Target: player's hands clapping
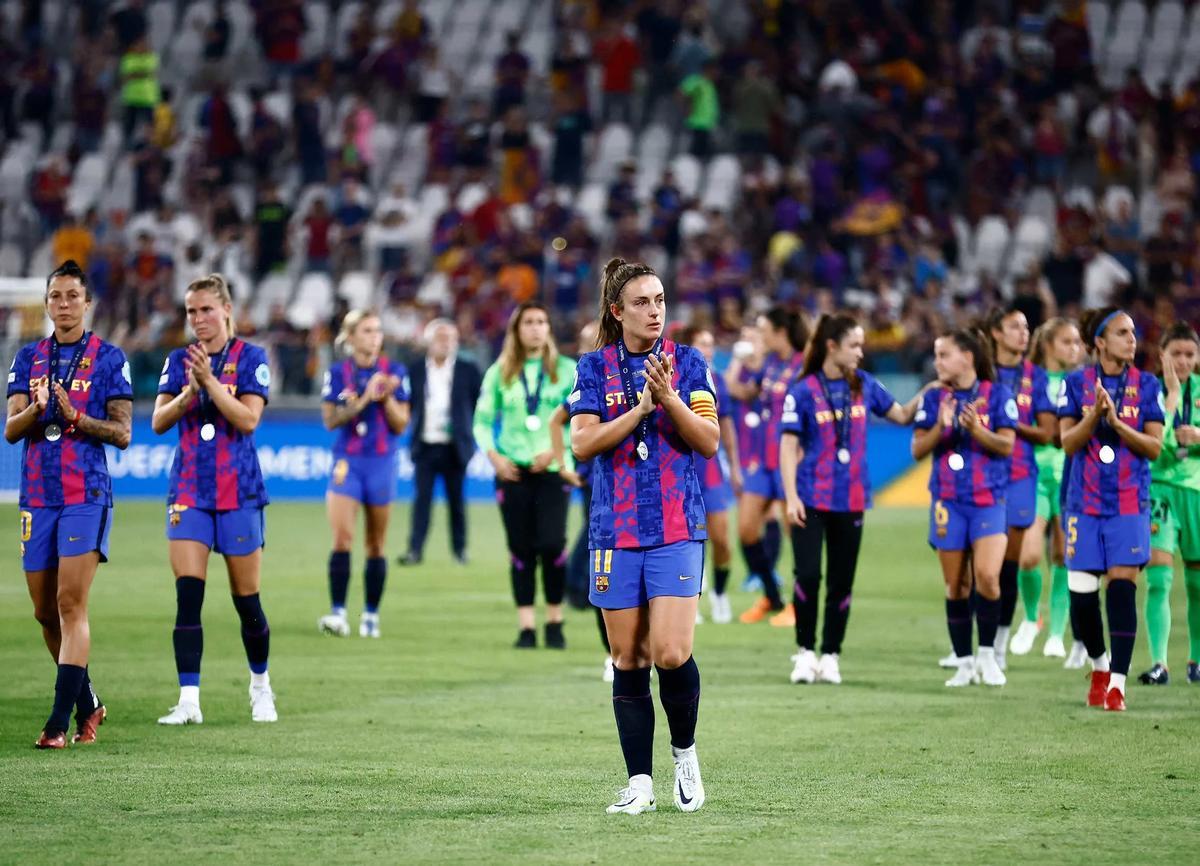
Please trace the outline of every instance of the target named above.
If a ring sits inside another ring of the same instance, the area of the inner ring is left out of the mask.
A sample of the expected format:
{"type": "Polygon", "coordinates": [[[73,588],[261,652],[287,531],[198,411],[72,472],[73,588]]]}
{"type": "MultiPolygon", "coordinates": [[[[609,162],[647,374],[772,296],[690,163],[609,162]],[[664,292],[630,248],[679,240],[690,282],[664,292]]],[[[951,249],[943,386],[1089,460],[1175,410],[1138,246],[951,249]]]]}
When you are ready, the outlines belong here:
{"type": "Polygon", "coordinates": [[[947,392],[942,398],[939,404],[938,415],[938,422],[943,429],[950,430],[954,425],[957,405],[953,393],[947,392]]]}
{"type": "Polygon", "coordinates": [[[36,386],[33,395],[33,401],[39,414],[45,411],[49,404],[50,400],[50,391],[48,385],[44,383],[36,386]]]}
{"type": "Polygon", "coordinates": [[[1093,416],[1099,418],[1103,418],[1107,416],[1109,412],[1113,407],[1112,399],[1105,388],[1101,384],[1097,383],[1095,395],[1095,401],[1092,406],[1090,411],[1093,416]]]}
{"type": "Polygon", "coordinates": [[[69,424],[75,422],[81,413],[72,406],[68,393],[59,382],[54,382],[54,392],[55,398],[58,404],[59,414],[69,424]]]}
{"type": "Polygon", "coordinates": [[[187,355],[184,364],[190,379],[198,389],[206,389],[217,380],[213,372],[208,354],[201,344],[192,344],[187,347],[187,355]]]}
{"type": "Polygon", "coordinates": [[[644,369],[646,384],[655,405],[661,405],[675,395],[672,386],[673,366],[670,358],[664,355],[656,356],[652,354],[647,357],[644,369]]]}
{"type": "Polygon", "coordinates": [[[386,399],[388,395],[399,383],[397,379],[377,370],[370,378],[364,392],[371,402],[380,402],[386,399]]]}
{"type": "Polygon", "coordinates": [[[980,427],[980,421],[977,408],[973,402],[967,402],[963,406],[959,414],[959,422],[962,428],[969,433],[973,433],[980,427]]]}

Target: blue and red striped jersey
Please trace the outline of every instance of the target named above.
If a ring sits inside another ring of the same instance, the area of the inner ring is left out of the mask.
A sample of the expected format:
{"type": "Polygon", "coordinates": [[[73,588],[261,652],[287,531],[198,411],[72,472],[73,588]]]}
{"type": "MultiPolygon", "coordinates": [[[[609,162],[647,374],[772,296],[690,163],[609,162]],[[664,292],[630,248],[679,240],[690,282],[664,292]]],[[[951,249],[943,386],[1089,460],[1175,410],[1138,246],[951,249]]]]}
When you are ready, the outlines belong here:
{"type": "MultiPolygon", "coordinates": [[[[337,429],[332,451],[336,457],[353,456],[384,456],[396,453],[399,437],[388,428],[385,410],[381,402],[370,402],[354,420],[337,429]]],[[[411,400],[409,377],[404,365],[380,356],[372,367],[359,368],[351,358],[332,365],[326,373],[322,393],[323,402],[341,404],[351,397],[363,393],[371,377],[377,372],[397,377],[401,382],[392,393],[397,401],[407,403],[411,400]]]]}
{"type": "MultiPolygon", "coordinates": [[[[653,547],[685,540],[705,540],[706,520],[696,454],[677,432],[661,406],[649,416],[647,444],[650,458],[642,461],[637,455],[636,431],[613,450],[595,457],[592,467],[592,496],[588,545],[593,549],[653,547]]],[[[614,420],[628,411],[616,344],[582,356],[577,367],[575,385],[568,399],[572,417],[583,414],[598,415],[602,423],[614,420]]],[[[665,340],[660,351],[673,358],[673,386],[687,405],[715,401],[716,389],[703,356],[693,348],[665,340]]],[[[644,386],[645,354],[626,355],[635,390],[639,396],[644,386]]]]}
{"type": "MultiPolygon", "coordinates": [[[[19,504],[23,507],[55,507],[79,504],[112,505],[111,483],[103,442],[76,431],[68,432],[65,420],[56,420],[64,432],[56,443],[44,439],[44,429],[52,416],[50,408],[24,439],[19,504]]],[[[92,334],[88,336],[68,390],[71,406],[93,418],[107,419],[107,402],[116,399],[133,400],[130,369],[124,351],[92,334]]],[[[50,384],[52,340],[48,338],[24,346],[18,352],[10,368],[7,395],[23,394],[30,395],[42,384],[50,384]]],[[[67,375],[81,343],[59,345],[57,370],[52,372],[59,382],[67,375]]],[[[51,389],[51,408],[58,404],[51,389]]]]}
{"type": "MultiPolygon", "coordinates": [[[[697,455],[702,488],[717,487],[721,485],[728,479],[729,473],[723,447],[719,447],[716,455],[712,458],[707,458],[697,455]]],[[[724,379],[709,367],[710,375],[715,386],[717,413],[719,418],[733,417],[733,402],[724,379]]]]}
{"type": "MultiPolygon", "coordinates": [[[[1048,382],[1045,370],[1025,358],[1020,364],[1010,367],[996,365],[997,379],[1015,396],[1018,412],[1018,424],[1037,427],[1037,415],[1043,413],[1055,414],[1056,406],[1047,393],[1048,382]]],[[[1018,481],[1037,476],[1038,472],[1033,445],[1018,435],[1011,459],[1011,481],[1018,481]]]]}
{"type": "MultiPolygon", "coordinates": [[[[1106,426],[1099,426],[1084,450],[1074,454],[1064,477],[1066,492],[1065,510],[1072,513],[1100,516],[1145,514],[1149,509],[1150,461],[1134,453],[1106,426]],[[1111,448],[1112,462],[1104,463],[1102,454],[1105,447],[1111,448]]],[[[1058,416],[1079,419],[1094,404],[1098,377],[1120,409],[1118,417],[1136,430],[1143,431],[1146,423],[1163,422],[1164,416],[1160,384],[1155,377],[1132,367],[1127,369],[1121,396],[1121,376],[1099,376],[1095,365],[1068,374],[1058,404],[1058,416]]]]}
{"type": "MultiPolygon", "coordinates": [[[[269,501],[262,475],[253,434],[242,434],[213,407],[210,416],[215,427],[215,438],[206,442],[200,434],[206,421],[198,395],[177,424],[179,439],[169,478],[168,504],[222,511],[265,506],[269,501]]],[[[265,351],[260,347],[234,337],[221,370],[214,370],[223,386],[235,397],[253,393],[268,400],[271,375],[265,351]]],[[[180,348],[169,354],[160,379],[158,393],[172,395],[180,394],[187,386],[185,367],[186,349],[180,348]]],[[[220,356],[210,354],[210,361],[220,356]]]]}
{"type": "MultiPolygon", "coordinates": [[[[1010,460],[985,449],[967,432],[956,426],[942,435],[932,454],[933,462],[929,484],[930,491],[934,499],[974,506],[989,506],[1005,501],[1010,478],[1010,460]]],[[[993,431],[1015,428],[1018,416],[1016,401],[1006,387],[1001,384],[979,380],[976,390],[954,390],[953,394],[960,407],[973,398],[981,421],[985,428],[993,431]]],[[[914,423],[917,429],[928,429],[937,425],[939,405],[950,389],[943,386],[926,391],[914,423]]]]}
{"type": "MultiPolygon", "coordinates": [[[[762,416],[762,404],[759,397],[749,401],[733,400],[732,405],[733,418],[737,437],[739,462],[743,471],[747,473],[755,472],[762,464],[764,453],[764,426],[762,416]]],[[[739,383],[744,384],[757,381],[758,372],[743,367],[738,378],[739,383]]]]}
{"type": "Polygon", "coordinates": [[[763,421],[763,467],[770,472],[779,468],[779,446],[781,434],[781,421],[787,394],[803,367],[803,353],[797,352],[786,358],[770,352],[756,379],[760,389],[761,412],[763,421]]]}
{"type": "Polygon", "coordinates": [[[858,371],[859,393],[852,393],[846,378],[826,380],[823,387],[821,377],[816,374],[805,377],[790,388],[784,408],[781,432],[797,435],[804,455],[797,469],[797,492],[806,507],[833,512],[857,512],[871,508],[872,500],[867,463],[867,442],[869,413],[883,418],[897,401],[870,373],[858,371]],[[844,464],[837,458],[840,448],[848,450],[849,462],[844,464]],[[849,409],[849,424],[844,420],[849,409]]]}

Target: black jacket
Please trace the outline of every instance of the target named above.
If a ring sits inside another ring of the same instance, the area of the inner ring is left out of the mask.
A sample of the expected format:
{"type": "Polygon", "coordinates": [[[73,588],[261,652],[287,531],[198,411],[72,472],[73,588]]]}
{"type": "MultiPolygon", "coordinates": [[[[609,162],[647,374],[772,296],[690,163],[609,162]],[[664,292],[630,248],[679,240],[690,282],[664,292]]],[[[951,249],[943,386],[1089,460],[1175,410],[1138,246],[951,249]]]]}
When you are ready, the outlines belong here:
{"type": "MultiPolygon", "coordinates": [[[[464,466],[470,461],[476,449],[472,431],[474,413],[482,382],[482,374],[474,363],[459,356],[455,360],[451,393],[451,442],[464,466]]],[[[409,367],[411,390],[411,453],[414,460],[420,459],[422,453],[428,446],[421,439],[424,424],[426,383],[426,359],[422,356],[409,367]]]]}

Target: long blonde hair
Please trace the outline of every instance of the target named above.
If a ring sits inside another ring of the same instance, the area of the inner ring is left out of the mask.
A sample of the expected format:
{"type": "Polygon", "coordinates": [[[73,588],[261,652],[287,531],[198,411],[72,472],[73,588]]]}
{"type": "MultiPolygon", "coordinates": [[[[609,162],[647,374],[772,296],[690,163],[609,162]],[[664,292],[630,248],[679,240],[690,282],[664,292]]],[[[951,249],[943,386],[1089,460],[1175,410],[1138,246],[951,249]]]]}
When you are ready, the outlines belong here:
{"type": "Polygon", "coordinates": [[[334,343],[335,349],[343,354],[352,354],[353,349],[350,345],[350,341],[357,327],[364,321],[370,318],[379,318],[378,313],[373,309],[352,309],[344,316],[334,343]]]}
{"type": "MultiPolygon", "coordinates": [[[[219,273],[212,273],[206,276],[195,279],[188,286],[184,294],[200,291],[206,291],[215,295],[223,305],[233,306],[233,300],[231,291],[223,275],[219,273]]],[[[232,312],[226,315],[226,322],[229,338],[236,337],[236,327],[232,312]]]]}
{"type": "Polygon", "coordinates": [[[1049,357],[1050,348],[1060,331],[1067,327],[1077,327],[1073,321],[1063,317],[1052,317],[1044,322],[1035,329],[1031,337],[1031,343],[1030,360],[1035,364],[1044,368],[1049,357]]]}
{"type": "Polygon", "coordinates": [[[599,350],[620,340],[623,332],[621,323],[612,313],[611,308],[614,304],[619,308],[623,308],[621,297],[624,286],[633,279],[644,276],[657,276],[655,270],[647,264],[627,262],[620,258],[613,258],[605,266],[602,279],[598,329],[595,348],[599,350]]]}
{"type": "MultiPolygon", "coordinates": [[[[526,302],[519,305],[510,316],[501,350],[497,361],[499,365],[502,383],[506,386],[512,382],[520,372],[526,359],[518,334],[520,322],[525,313],[534,310],[544,312],[549,320],[549,313],[545,306],[536,302],[526,302]]],[[[557,369],[559,353],[551,331],[542,350],[542,366],[545,374],[551,382],[557,384],[557,369]]]]}

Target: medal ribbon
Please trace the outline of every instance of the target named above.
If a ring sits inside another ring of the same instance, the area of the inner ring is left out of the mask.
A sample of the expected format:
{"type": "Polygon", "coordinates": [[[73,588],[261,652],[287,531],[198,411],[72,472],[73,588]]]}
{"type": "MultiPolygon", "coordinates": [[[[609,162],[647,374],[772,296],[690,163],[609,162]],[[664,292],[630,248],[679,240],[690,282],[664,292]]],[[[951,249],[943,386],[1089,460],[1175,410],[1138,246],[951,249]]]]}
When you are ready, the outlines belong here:
{"type": "MultiPolygon", "coordinates": [[[[953,431],[952,450],[961,454],[969,445],[969,435],[964,432],[959,421],[959,413],[965,403],[961,401],[956,400],[956,405],[953,423],[953,431]]],[[[967,397],[966,404],[972,405],[976,402],[980,390],[981,382],[977,377],[967,397]]]]}
{"type": "MultiPolygon", "coordinates": [[[[629,365],[628,354],[624,341],[620,339],[617,344],[618,364],[628,411],[632,411],[638,404],[638,393],[634,386],[632,372],[629,365]]],[[[647,442],[649,433],[650,416],[648,415],[639,422],[636,433],[638,445],[647,442]]],[[[657,356],[661,349],[663,343],[661,336],[654,344],[649,354],[657,356]]]]}
{"type": "MultiPolygon", "coordinates": [[[[51,342],[49,360],[49,378],[52,383],[56,382],[62,385],[69,394],[77,371],[91,337],[91,333],[85,331],[76,348],[74,354],[65,374],[60,380],[58,376],[60,346],[55,335],[51,337],[51,342]]],[[[60,407],[57,399],[51,390],[47,414],[46,420],[48,424],[59,420],[60,407]]]]}
{"type": "MultiPolygon", "coordinates": [[[[201,388],[198,395],[202,420],[203,424],[215,424],[217,413],[215,404],[205,388],[201,388]]],[[[227,342],[218,356],[216,365],[213,371],[219,382],[227,359],[235,340],[231,338],[227,342]]]]}
{"type": "MultiPolygon", "coordinates": [[[[1097,432],[1099,439],[1103,445],[1119,446],[1120,442],[1119,435],[1115,433],[1108,424],[1106,418],[1101,417],[1097,432]]],[[[1126,384],[1130,366],[1126,365],[1122,370],[1117,385],[1118,396],[1115,401],[1115,414],[1120,418],[1125,396],[1126,384]]],[[[1095,369],[1097,387],[1102,387],[1102,369],[1098,364],[1095,369]]]]}
{"type": "Polygon", "coordinates": [[[527,414],[531,416],[535,416],[540,405],[542,392],[545,379],[545,367],[543,362],[539,367],[539,371],[536,386],[536,390],[531,393],[525,374],[524,363],[519,373],[519,377],[525,396],[527,414]]]}
{"type": "MultiPolygon", "coordinates": [[[[847,398],[842,409],[842,416],[840,421],[837,417],[837,408],[834,404],[827,380],[823,372],[818,372],[817,376],[824,399],[834,417],[836,443],[838,451],[849,446],[851,435],[851,410],[853,402],[852,395],[847,391],[847,398]]],[[[847,389],[850,387],[847,381],[847,389]]]]}

